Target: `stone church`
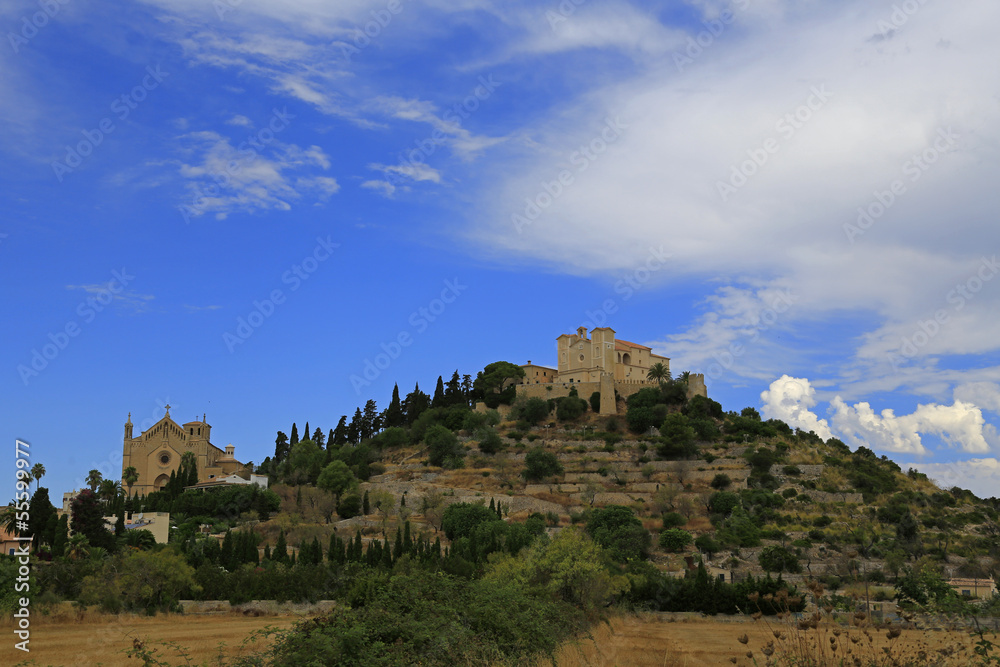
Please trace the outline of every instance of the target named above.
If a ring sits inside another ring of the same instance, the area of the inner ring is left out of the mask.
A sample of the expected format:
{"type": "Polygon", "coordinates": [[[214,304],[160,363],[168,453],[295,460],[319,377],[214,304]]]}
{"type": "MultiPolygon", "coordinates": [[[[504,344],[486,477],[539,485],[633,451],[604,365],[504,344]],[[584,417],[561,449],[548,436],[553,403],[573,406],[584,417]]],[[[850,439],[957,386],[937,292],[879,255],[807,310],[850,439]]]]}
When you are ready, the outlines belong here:
{"type": "MultiPolygon", "coordinates": [[[[669,372],[671,359],[653,353],[649,347],[616,338],[616,331],[609,327],[599,327],[592,330],[589,337],[586,327],[580,327],[575,334],[562,334],[556,339],[557,369],[530,362],[520,367],[525,371],[525,376],[517,388],[517,395],[527,397],[554,398],[568,395],[574,387],[581,398],[588,399],[593,392],[600,392],[600,414],[615,414],[619,411],[616,398],[624,399],[646,387],[658,386],[646,376],[653,365],[660,362],[669,372]]],[[[703,374],[690,373],[688,377],[688,398],[695,395],[708,396],[703,374]]]]}
{"type": "Polygon", "coordinates": [[[172,419],[167,404],[165,416],[137,437],[133,437],[133,426],[130,412],[125,425],[122,470],[134,465],[139,477],[132,487],[132,493],[145,494],[162,489],[169,480],[171,472],[178,471],[183,453],[190,451],[196,454],[199,483],[234,473],[249,473],[249,467],[235,459],[233,445],[227,445],[224,451],[210,442],[211,427],[204,418],[179,425],[172,419]]]}

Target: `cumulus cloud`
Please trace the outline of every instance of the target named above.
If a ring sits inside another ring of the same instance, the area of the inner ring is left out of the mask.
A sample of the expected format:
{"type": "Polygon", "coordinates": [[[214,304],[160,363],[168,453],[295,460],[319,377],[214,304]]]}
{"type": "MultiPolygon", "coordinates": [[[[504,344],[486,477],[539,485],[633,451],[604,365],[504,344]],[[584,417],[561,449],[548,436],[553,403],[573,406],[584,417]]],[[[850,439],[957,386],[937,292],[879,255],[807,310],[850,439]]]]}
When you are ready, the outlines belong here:
{"type": "Polygon", "coordinates": [[[820,419],[809,409],[816,405],[815,391],[808,379],[791,377],[786,374],[771,383],[769,389],[761,393],[763,418],[778,419],[793,427],[806,431],[812,431],[825,440],[830,439],[833,435],[826,420],[820,419]]]}
{"type": "Polygon", "coordinates": [[[948,489],[956,486],[970,490],[978,496],[984,498],[997,497],[1000,486],[1000,461],[996,458],[978,458],[962,461],[956,461],[944,463],[917,463],[913,467],[926,474],[941,488],[948,489]]]}
{"type": "Polygon", "coordinates": [[[1000,384],[992,382],[969,382],[956,387],[954,391],[954,399],[973,404],[984,410],[1000,414],[1000,384]]]}
{"type": "Polygon", "coordinates": [[[951,406],[936,404],[919,405],[913,413],[899,416],[891,409],[884,409],[877,415],[868,402],[860,402],[850,407],[838,395],[830,402],[834,413],[831,419],[832,426],[850,446],[863,446],[893,452],[925,455],[929,453],[923,444],[921,434],[935,434],[951,446],[970,453],[986,453],[990,448],[984,435],[985,421],[980,410],[972,404],[956,401],[951,406]]]}

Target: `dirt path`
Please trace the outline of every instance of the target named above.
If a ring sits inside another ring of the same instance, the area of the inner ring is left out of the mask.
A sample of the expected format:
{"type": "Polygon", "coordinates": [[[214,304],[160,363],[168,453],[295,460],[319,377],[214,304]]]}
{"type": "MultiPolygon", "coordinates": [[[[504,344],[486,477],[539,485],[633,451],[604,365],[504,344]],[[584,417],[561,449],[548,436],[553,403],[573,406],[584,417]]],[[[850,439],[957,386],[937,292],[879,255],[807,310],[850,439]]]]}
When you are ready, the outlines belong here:
{"type": "Polygon", "coordinates": [[[132,646],[134,638],[139,638],[156,647],[170,664],[185,664],[174,650],[157,645],[161,642],[173,642],[188,649],[194,665],[209,663],[219,652],[219,642],[225,643],[227,655],[236,655],[244,639],[252,632],[268,626],[289,628],[299,617],[277,616],[248,617],[233,615],[176,615],[149,617],[122,615],[87,619],[87,621],[38,619],[31,629],[30,654],[13,648],[14,638],[8,621],[1,630],[5,638],[0,650],[0,665],[14,665],[22,661],[33,661],[38,666],[79,667],[141,665],[140,660],[127,658],[123,650],[132,646]]]}

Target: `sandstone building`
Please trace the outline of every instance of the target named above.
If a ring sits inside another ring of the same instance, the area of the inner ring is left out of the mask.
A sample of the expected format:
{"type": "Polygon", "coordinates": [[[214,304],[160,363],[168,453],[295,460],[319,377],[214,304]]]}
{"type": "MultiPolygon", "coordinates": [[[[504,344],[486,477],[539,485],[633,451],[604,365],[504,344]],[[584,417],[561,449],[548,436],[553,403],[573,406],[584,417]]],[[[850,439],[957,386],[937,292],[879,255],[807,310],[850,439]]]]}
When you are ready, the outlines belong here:
{"type": "MultiPolygon", "coordinates": [[[[622,400],[645,387],[656,386],[656,382],[648,380],[647,375],[653,364],[662,363],[669,372],[670,359],[653,353],[651,348],[616,338],[614,328],[599,327],[592,330],[589,339],[587,327],[580,327],[575,334],[562,334],[556,339],[557,369],[534,364],[530,360],[523,366],[526,375],[517,389],[518,396],[555,398],[568,395],[573,387],[581,398],[588,399],[594,391],[601,394],[600,414],[617,414],[616,396],[622,400]]],[[[707,395],[703,374],[690,374],[688,380],[688,396],[707,395]]]]}
{"type": "Polygon", "coordinates": [[[163,488],[169,480],[171,473],[177,471],[184,453],[190,451],[196,455],[199,483],[235,473],[248,474],[249,468],[234,458],[234,445],[227,445],[224,451],[210,442],[211,427],[204,418],[179,425],[170,416],[168,404],[164,417],[137,437],[133,437],[133,426],[130,412],[125,427],[124,436],[122,470],[134,465],[139,477],[130,491],[134,494],[146,494],[163,488]]]}

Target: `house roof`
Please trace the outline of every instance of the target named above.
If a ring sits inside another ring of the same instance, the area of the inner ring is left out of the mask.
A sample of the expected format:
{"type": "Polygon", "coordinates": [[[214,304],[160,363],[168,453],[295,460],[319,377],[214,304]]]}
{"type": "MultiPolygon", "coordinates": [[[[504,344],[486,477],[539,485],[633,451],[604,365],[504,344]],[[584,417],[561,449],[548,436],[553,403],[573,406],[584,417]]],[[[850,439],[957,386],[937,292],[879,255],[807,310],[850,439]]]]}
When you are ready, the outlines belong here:
{"type": "Polygon", "coordinates": [[[635,348],[640,349],[651,350],[651,348],[628,341],[621,339],[616,339],[616,349],[620,349],[635,348]],[[619,345],[624,346],[619,348],[619,345]]]}

